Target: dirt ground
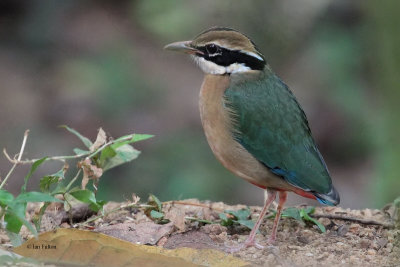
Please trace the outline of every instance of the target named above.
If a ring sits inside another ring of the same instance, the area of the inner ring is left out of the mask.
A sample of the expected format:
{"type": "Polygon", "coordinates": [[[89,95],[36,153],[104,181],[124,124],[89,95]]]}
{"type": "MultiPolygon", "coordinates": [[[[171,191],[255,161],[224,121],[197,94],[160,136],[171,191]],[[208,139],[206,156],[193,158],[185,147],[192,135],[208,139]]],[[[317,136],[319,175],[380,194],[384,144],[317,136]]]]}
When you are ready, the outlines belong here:
{"type": "MultiPolygon", "coordinates": [[[[262,250],[252,247],[233,254],[255,266],[400,266],[400,229],[392,226],[390,219],[390,211],[374,210],[357,210],[343,209],[338,207],[317,208],[313,216],[326,227],[327,231],[323,233],[314,225],[308,224],[304,225],[291,218],[281,218],[276,242],[273,246],[266,244],[272,225],[273,219],[265,219],[257,238],[258,242],[266,247],[262,250]]],[[[235,246],[244,241],[250,231],[243,226],[237,225],[226,227],[219,224],[206,224],[192,218],[218,222],[218,214],[224,210],[237,210],[247,207],[242,205],[230,206],[223,203],[200,202],[194,199],[187,200],[164,203],[162,210],[170,222],[163,224],[155,223],[146,216],[143,208],[133,208],[123,209],[91,222],[70,224],[65,218],[65,213],[56,208],[50,209],[45,215],[42,222],[42,231],[47,231],[59,227],[88,229],[100,232],[135,243],[159,246],[169,249],[180,247],[203,248],[214,248],[222,251],[228,247],[235,246]]],[[[258,217],[261,207],[250,207],[253,221],[258,217]]],[[[106,212],[119,207],[125,203],[110,203],[105,206],[106,212]]],[[[34,215],[38,209],[38,205],[32,205],[27,208],[30,215],[34,215]]],[[[2,247],[10,247],[6,236],[1,233],[2,247]]],[[[25,239],[31,235],[25,230],[22,235],[25,239]]],[[[83,214],[81,209],[78,213],[83,214]]]]}

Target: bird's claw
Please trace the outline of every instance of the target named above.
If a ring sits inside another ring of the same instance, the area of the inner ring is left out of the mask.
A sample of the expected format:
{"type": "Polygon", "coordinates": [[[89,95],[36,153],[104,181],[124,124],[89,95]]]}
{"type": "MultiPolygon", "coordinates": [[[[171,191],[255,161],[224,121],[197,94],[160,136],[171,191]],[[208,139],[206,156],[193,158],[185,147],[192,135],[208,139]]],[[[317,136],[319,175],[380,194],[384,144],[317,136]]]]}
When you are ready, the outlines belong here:
{"type": "Polygon", "coordinates": [[[245,242],[237,246],[233,247],[226,247],[225,251],[229,253],[234,253],[238,252],[243,249],[245,249],[249,247],[254,247],[261,250],[265,248],[266,247],[258,243],[253,240],[246,240],[245,242]]]}

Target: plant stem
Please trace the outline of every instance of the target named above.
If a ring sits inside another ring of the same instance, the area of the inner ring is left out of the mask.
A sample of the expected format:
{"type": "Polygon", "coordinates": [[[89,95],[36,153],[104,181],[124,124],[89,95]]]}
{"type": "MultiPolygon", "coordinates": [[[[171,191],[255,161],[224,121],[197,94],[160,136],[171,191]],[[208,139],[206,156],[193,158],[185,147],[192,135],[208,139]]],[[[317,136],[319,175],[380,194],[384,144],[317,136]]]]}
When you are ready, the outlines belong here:
{"type": "Polygon", "coordinates": [[[79,176],[81,172],[81,170],[80,168],[76,175],[69,183],[67,186],[65,191],[68,191],[72,185],[77,179],[79,176]]]}
{"type": "MultiPolygon", "coordinates": [[[[0,185],[0,188],[1,190],[6,183],[12,173],[21,160],[23,152],[25,148],[26,143],[29,132],[29,130],[26,130],[24,134],[24,135],[20,151],[18,157],[18,158],[14,163],[14,164],[0,185]]],[[[6,153],[6,151],[4,148],[3,152],[6,153]]]]}
{"type": "MultiPolygon", "coordinates": [[[[46,161],[55,160],[65,161],[67,159],[75,159],[79,158],[84,157],[92,158],[107,147],[115,143],[116,142],[127,141],[132,139],[134,135],[133,134],[127,136],[123,138],[120,138],[116,140],[112,140],[106,143],[94,152],[93,151],[89,151],[86,153],[76,155],[62,156],[58,156],[50,157],[46,158],[46,161]]],[[[18,159],[11,159],[11,158],[7,153],[5,148],[3,152],[8,160],[13,163],[16,164],[31,164],[40,159],[36,159],[26,160],[21,160],[21,154],[20,154],[18,159]]]]}
{"type": "Polygon", "coordinates": [[[218,224],[218,222],[213,222],[208,220],[200,219],[199,218],[186,216],[185,219],[187,220],[196,221],[208,224],[218,224]]]}
{"type": "Polygon", "coordinates": [[[205,208],[212,210],[218,211],[219,212],[223,212],[224,210],[222,209],[213,207],[212,204],[195,203],[183,201],[165,201],[167,202],[162,202],[163,205],[167,204],[176,205],[182,205],[193,206],[205,208]]]}

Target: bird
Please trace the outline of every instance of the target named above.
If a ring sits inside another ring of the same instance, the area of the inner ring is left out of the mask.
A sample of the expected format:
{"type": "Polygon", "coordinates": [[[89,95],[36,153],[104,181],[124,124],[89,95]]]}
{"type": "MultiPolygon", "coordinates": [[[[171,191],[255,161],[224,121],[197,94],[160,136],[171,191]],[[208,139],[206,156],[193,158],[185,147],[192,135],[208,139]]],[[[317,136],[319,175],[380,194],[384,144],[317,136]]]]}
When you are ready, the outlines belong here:
{"type": "Polygon", "coordinates": [[[281,213],[287,197],[287,192],[292,192],[304,197],[316,200],[323,204],[332,206],[340,204],[339,193],[332,184],[332,180],[326,164],[315,142],[305,113],[291,90],[273,71],[263,55],[251,39],[244,34],[234,29],[225,27],[213,27],[202,32],[190,41],[175,42],[167,45],[163,49],[189,54],[205,74],[200,90],[199,101],[200,117],[207,141],[213,153],[223,166],[239,177],[267,191],[267,195],[264,206],[255,224],[246,240],[238,247],[231,250],[233,252],[252,246],[261,249],[265,247],[255,241],[256,234],[270,206],[279,195],[277,210],[268,244],[273,245],[276,240],[277,231],[281,213]]]}

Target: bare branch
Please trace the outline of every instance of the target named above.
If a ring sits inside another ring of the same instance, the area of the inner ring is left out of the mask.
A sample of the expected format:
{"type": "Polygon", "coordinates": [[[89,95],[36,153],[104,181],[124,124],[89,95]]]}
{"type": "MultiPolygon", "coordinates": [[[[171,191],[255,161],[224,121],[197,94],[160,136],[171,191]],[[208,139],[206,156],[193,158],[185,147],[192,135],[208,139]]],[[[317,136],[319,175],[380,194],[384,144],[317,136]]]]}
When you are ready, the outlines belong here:
{"type": "MultiPolygon", "coordinates": [[[[99,148],[95,151],[91,152],[91,151],[84,153],[76,155],[62,156],[58,156],[50,157],[46,158],[46,161],[55,160],[65,162],[65,160],[70,159],[76,159],[84,157],[91,158],[98,154],[99,153],[107,147],[115,143],[116,142],[126,141],[131,140],[134,134],[133,134],[125,137],[126,138],[121,138],[117,140],[112,140],[106,143],[99,148]]],[[[11,163],[16,164],[31,164],[40,159],[31,159],[21,160],[21,158],[22,154],[20,153],[18,157],[18,159],[11,159],[11,158],[7,153],[5,149],[4,148],[3,152],[6,157],[11,163]]]]}
{"type": "Polygon", "coordinates": [[[18,155],[18,157],[16,161],[10,160],[10,158],[6,152],[5,148],[3,151],[7,158],[8,159],[12,162],[14,163],[14,164],[0,185],[0,189],[2,189],[6,183],[12,173],[21,160],[25,147],[27,139],[29,134],[29,130],[26,130],[24,134],[24,135],[20,151],[18,155]]]}

